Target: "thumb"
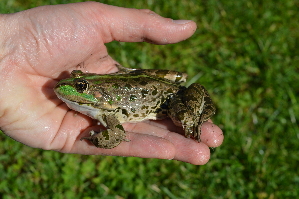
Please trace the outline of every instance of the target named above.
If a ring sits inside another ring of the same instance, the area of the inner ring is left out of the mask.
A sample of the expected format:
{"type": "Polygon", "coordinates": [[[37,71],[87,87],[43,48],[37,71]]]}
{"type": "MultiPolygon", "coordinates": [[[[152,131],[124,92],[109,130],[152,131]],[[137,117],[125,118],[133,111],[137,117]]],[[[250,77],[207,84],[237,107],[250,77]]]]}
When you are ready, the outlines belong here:
{"type": "Polygon", "coordinates": [[[162,17],[152,11],[144,9],[139,10],[130,8],[123,8],[99,3],[91,2],[85,2],[86,6],[90,6],[90,8],[99,24],[99,28],[105,43],[108,43],[114,40],[124,42],[147,42],[157,44],[163,44],[176,43],[180,41],[184,40],[192,36],[196,29],[196,25],[195,22],[188,20],[174,20],[167,18],[162,17]]]}

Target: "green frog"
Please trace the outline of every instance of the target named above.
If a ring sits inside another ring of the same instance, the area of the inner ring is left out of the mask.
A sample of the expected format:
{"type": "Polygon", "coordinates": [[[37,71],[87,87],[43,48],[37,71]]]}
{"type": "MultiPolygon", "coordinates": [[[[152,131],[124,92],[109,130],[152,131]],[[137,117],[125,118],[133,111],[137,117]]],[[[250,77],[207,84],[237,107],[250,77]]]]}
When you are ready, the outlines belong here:
{"type": "Polygon", "coordinates": [[[170,117],[175,125],[182,126],[185,132],[185,137],[194,139],[200,142],[201,126],[203,122],[208,120],[215,112],[215,107],[206,89],[201,85],[197,83],[193,83],[187,88],[180,84],[186,81],[187,75],[176,71],[147,69],[137,69],[127,68],[117,65],[119,71],[115,73],[107,74],[84,73],[79,70],[72,71],[71,78],[60,80],[54,88],[56,95],[72,109],[99,121],[106,129],[100,132],[91,131],[90,136],[81,138],[81,141],[85,139],[90,141],[97,147],[109,149],[116,147],[123,141],[130,141],[126,139],[126,133],[122,125],[125,122],[137,122],[145,120],[159,120],[170,117]]]}

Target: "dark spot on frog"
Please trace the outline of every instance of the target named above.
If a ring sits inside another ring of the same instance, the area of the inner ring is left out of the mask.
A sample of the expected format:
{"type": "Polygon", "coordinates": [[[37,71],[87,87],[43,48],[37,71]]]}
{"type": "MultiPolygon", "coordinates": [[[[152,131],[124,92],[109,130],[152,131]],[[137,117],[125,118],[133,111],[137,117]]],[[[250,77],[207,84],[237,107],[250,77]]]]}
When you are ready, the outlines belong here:
{"type": "Polygon", "coordinates": [[[149,83],[146,81],[140,81],[139,84],[145,86],[149,83]]]}
{"type": "Polygon", "coordinates": [[[122,114],[127,116],[127,118],[129,114],[128,113],[126,109],[122,109],[122,114]]]}
{"type": "Polygon", "coordinates": [[[116,125],[115,128],[117,128],[123,131],[124,131],[124,129],[122,125],[120,124],[116,125]]]}
{"type": "Polygon", "coordinates": [[[137,97],[136,95],[130,95],[129,101],[134,101],[138,98],[137,97]]]}
{"type": "Polygon", "coordinates": [[[152,91],[152,95],[155,95],[153,96],[157,95],[158,92],[156,88],[152,91]]]}
{"type": "Polygon", "coordinates": [[[142,89],[141,92],[143,98],[147,96],[149,92],[148,90],[144,89],[142,89]]]}
{"type": "Polygon", "coordinates": [[[101,132],[103,136],[104,138],[105,136],[105,140],[109,140],[110,138],[108,131],[104,131],[102,132],[101,132]]]}
{"type": "Polygon", "coordinates": [[[141,108],[141,110],[146,110],[150,107],[149,106],[143,105],[141,108]]]}
{"type": "Polygon", "coordinates": [[[127,90],[131,90],[132,88],[133,87],[129,84],[127,84],[123,87],[127,90]]]}
{"type": "Polygon", "coordinates": [[[108,102],[111,106],[114,102],[114,101],[110,99],[109,101],[108,99],[108,102]]]}
{"type": "Polygon", "coordinates": [[[120,78],[121,81],[126,82],[130,79],[124,78],[120,78]]]}
{"type": "Polygon", "coordinates": [[[113,84],[112,87],[116,89],[120,88],[119,87],[119,85],[117,84],[113,84]]]}

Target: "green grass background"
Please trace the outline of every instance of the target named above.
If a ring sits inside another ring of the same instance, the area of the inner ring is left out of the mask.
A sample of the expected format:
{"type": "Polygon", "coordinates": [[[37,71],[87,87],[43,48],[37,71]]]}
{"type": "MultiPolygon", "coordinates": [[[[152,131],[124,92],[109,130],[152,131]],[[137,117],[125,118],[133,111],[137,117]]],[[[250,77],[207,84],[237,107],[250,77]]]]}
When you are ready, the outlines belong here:
{"type": "MultiPolygon", "coordinates": [[[[299,55],[299,0],[265,0],[261,1],[251,0],[174,0],[170,1],[154,0],[134,0],[128,1],[106,0],[102,3],[125,7],[140,8],[148,8],[163,16],[175,19],[192,19],[198,24],[198,30],[190,39],[176,44],[161,46],[144,43],[123,43],[113,42],[107,45],[110,53],[114,58],[126,67],[171,69],[187,72],[192,82],[196,81],[202,83],[209,90],[217,107],[217,114],[212,118],[224,131],[225,139],[223,144],[213,152],[210,162],[203,166],[196,166],[177,161],[120,157],[87,156],[34,149],[14,141],[2,133],[0,135],[0,198],[154,198],[295,198],[299,197],[299,130],[298,126],[299,114],[298,98],[299,94],[299,55]]],[[[0,13],[11,13],[42,5],[76,2],[64,0],[1,0],[0,5],[0,13]]]]}

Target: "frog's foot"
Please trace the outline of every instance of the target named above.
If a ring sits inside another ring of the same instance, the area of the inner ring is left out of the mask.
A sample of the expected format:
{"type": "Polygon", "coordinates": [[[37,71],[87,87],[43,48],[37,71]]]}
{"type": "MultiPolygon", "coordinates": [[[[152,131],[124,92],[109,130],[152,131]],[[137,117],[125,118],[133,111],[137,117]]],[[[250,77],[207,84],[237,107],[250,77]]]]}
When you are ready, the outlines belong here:
{"type": "Polygon", "coordinates": [[[201,137],[201,128],[202,124],[199,124],[196,123],[188,125],[184,128],[185,130],[185,137],[194,139],[195,140],[198,142],[201,142],[200,135],[201,137]]]}
{"type": "Polygon", "coordinates": [[[111,114],[103,114],[99,116],[98,120],[102,122],[106,127],[107,129],[98,133],[97,133],[93,131],[90,132],[90,137],[84,137],[80,140],[85,139],[90,141],[97,147],[102,148],[109,149],[113,148],[117,146],[123,141],[131,141],[126,139],[126,133],[123,127],[115,115],[111,114]]]}
{"type": "Polygon", "coordinates": [[[168,115],[176,126],[182,126],[185,132],[185,137],[187,138],[191,138],[200,142],[200,138],[201,130],[200,132],[201,123],[198,122],[198,116],[188,109],[189,107],[183,103],[182,104],[181,98],[173,98],[171,102],[170,103],[171,107],[168,111],[168,115]]]}
{"type": "Polygon", "coordinates": [[[122,141],[126,141],[128,142],[131,140],[126,139],[126,137],[125,133],[121,132],[117,132],[110,130],[112,129],[108,129],[103,131],[98,133],[99,132],[92,131],[90,132],[90,136],[88,137],[84,137],[79,140],[81,140],[85,139],[91,141],[96,147],[101,148],[110,149],[115,147],[119,145],[122,141]]]}

